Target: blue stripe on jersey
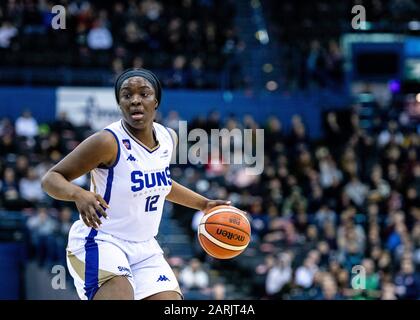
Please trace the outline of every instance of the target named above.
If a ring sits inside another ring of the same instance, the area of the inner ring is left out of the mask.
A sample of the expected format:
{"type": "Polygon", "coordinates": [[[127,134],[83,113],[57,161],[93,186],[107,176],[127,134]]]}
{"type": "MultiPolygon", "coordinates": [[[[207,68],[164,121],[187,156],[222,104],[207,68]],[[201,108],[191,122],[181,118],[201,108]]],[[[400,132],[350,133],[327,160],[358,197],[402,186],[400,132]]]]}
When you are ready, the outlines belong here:
{"type": "MultiPolygon", "coordinates": [[[[89,234],[86,238],[85,249],[85,296],[91,301],[99,288],[98,283],[99,259],[98,245],[95,241],[95,238],[98,233],[99,232],[92,227],[89,234]]],[[[103,197],[106,202],[109,203],[111,195],[112,184],[114,175],[114,170],[112,166],[109,170],[107,180],[105,193],[103,197]]]]}
{"type": "Polygon", "coordinates": [[[107,128],[103,129],[106,130],[113,134],[114,137],[117,143],[118,147],[117,156],[115,162],[109,167],[104,167],[107,168],[112,168],[116,166],[119,160],[120,156],[120,145],[119,140],[117,136],[111,129],[107,128]]]}
{"type": "MultiPolygon", "coordinates": [[[[99,166],[98,167],[102,169],[109,169],[108,177],[104,199],[108,204],[109,202],[110,194],[110,190],[111,186],[108,187],[109,182],[111,184],[112,184],[113,176],[113,169],[117,164],[119,160],[120,156],[120,146],[119,141],[117,135],[110,129],[106,128],[103,130],[106,130],[113,134],[118,146],[117,156],[115,162],[109,167],[101,165],[99,166]],[[108,198],[109,199],[106,198],[107,194],[107,192],[109,193],[108,198]],[[110,177],[111,175],[111,179],[110,177]]],[[[97,212],[96,210],[97,215],[100,217],[101,215],[98,210],[97,212]]],[[[106,209],[102,206],[103,209],[105,210],[106,209]]]]}
{"type": "Polygon", "coordinates": [[[92,228],[89,234],[86,238],[85,249],[85,286],[84,288],[86,297],[90,300],[92,300],[98,289],[99,289],[98,284],[99,257],[98,246],[94,239],[97,235],[98,231],[92,228]]]}
{"type": "Polygon", "coordinates": [[[106,201],[108,205],[110,200],[111,194],[112,184],[114,176],[114,169],[115,168],[111,167],[108,172],[108,174],[106,186],[105,192],[103,197],[105,201],[106,201]]]}

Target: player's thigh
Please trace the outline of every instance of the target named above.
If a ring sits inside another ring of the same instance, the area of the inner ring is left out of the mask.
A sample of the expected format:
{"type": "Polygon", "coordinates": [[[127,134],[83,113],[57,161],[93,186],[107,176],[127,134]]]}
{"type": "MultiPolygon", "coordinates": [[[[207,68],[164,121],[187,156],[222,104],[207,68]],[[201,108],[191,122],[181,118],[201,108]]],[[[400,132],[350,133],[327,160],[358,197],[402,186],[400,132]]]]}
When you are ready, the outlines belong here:
{"type": "Polygon", "coordinates": [[[178,300],[182,295],[178,282],[174,273],[162,254],[157,254],[140,263],[131,266],[135,285],[135,299],[138,300],[155,296],[155,298],[159,298],[159,297],[171,300],[178,300]]]}
{"type": "Polygon", "coordinates": [[[160,292],[156,294],[154,294],[148,297],[144,298],[144,300],[182,300],[182,296],[179,292],[173,291],[163,291],[165,292],[160,292]]]}
{"type": "Polygon", "coordinates": [[[67,249],[67,263],[69,271],[73,278],[78,294],[81,299],[93,299],[101,286],[116,277],[125,279],[114,280],[108,284],[102,292],[109,296],[115,293],[115,300],[119,298],[118,293],[120,289],[123,289],[123,293],[130,292],[127,287],[127,283],[131,285],[131,289],[134,293],[134,285],[131,269],[125,254],[117,245],[103,240],[90,239],[85,245],[79,241],[69,241],[69,245],[67,249]]]}
{"type": "Polygon", "coordinates": [[[134,300],[134,292],[133,288],[128,279],[124,276],[115,276],[102,284],[94,296],[93,300],[134,300]]]}

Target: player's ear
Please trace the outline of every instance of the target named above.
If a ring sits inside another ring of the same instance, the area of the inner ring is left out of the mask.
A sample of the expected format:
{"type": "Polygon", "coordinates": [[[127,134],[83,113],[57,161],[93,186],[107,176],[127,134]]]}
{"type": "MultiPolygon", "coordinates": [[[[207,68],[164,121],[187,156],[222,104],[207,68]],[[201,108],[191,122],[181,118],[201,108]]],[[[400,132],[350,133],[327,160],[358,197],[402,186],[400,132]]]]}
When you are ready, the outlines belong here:
{"type": "Polygon", "coordinates": [[[155,111],[158,107],[158,101],[155,97],[155,111]]]}

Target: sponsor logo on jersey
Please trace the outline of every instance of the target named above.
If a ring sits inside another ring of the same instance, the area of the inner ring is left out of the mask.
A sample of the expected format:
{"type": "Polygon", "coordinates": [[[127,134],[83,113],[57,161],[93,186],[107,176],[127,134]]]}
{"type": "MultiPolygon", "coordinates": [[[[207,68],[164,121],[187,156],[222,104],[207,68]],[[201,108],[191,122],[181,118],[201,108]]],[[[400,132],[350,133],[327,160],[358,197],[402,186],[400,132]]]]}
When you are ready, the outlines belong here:
{"type": "Polygon", "coordinates": [[[122,266],[118,266],[118,269],[120,272],[123,271],[130,273],[130,269],[126,267],[122,266]]]}
{"type": "Polygon", "coordinates": [[[123,139],[122,141],[123,145],[127,148],[125,149],[131,150],[131,144],[129,139],[123,139]]]}
{"type": "Polygon", "coordinates": [[[127,161],[136,161],[137,160],[134,156],[130,154],[127,159],[127,161]]]}

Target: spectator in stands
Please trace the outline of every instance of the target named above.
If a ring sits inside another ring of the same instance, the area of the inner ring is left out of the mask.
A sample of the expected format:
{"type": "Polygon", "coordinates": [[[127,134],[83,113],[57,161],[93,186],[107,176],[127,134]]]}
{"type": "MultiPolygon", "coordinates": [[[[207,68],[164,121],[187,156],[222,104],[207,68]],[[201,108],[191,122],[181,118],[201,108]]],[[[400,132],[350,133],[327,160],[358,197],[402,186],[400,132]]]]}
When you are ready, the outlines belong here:
{"type": "Polygon", "coordinates": [[[318,264],[317,257],[309,254],[308,255],[305,259],[303,265],[299,266],[296,270],[295,279],[296,286],[297,285],[305,289],[306,289],[310,288],[313,284],[314,278],[315,275],[318,270],[318,264]]]}
{"type": "Polygon", "coordinates": [[[170,70],[166,78],[163,80],[166,85],[167,86],[171,88],[176,88],[185,87],[187,83],[187,71],[186,67],[187,61],[186,57],[183,55],[177,55],[174,59],[172,65],[172,70],[170,70]]]}
{"type": "Polygon", "coordinates": [[[132,68],[138,68],[136,69],[144,68],[144,61],[142,57],[140,56],[136,56],[133,60],[132,64],[132,68]]]}
{"type": "Polygon", "coordinates": [[[16,211],[31,207],[33,205],[22,197],[20,192],[19,183],[15,169],[9,167],[5,167],[3,179],[1,182],[1,199],[3,203],[4,208],[12,211],[16,211]]]}
{"type": "Polygon", "coordinates": [[[380,300],[397,300],[398,298],[396,294],[396,289],[394,284],[389,282],[385,282],[387,283],[383,283],[382,288],[380,300]]]}
{"type": "Polygon", "coordinates": [[[177,111],[173,110],[171,111],[170,111],[164,121],[164,125],[170,128],[171,128],[177,132],[179,131],[179,126],[180,126],[179,122],[182,121],[182,120],[177,111]]]}
{"type": "Polygon", "coordinates": [[[293,151],[295,152],[304,145],[306,145],[308,139],[305,124],[304,124],[301,116],[299,115],[293,115],[292,120],[292,126],[288,141],[290,147],[291,146],[293,151]]]}
{"type": "Polygon", "coordinates": [[[98,19],[94,21],[92,29],[88,32],[87,39],[87,44],[90,49],[95,50],[106,50],[112,48],[113,44],[113,40],[112,35],[109,30],[106,26],[104,21],[98,19]]]}
{"type": "Polygon", "coordinates": [[[378,139],[378,146],[382,148],[386,146],[391,142],[396,143],[400,145],[403,141],[403,137],[402,133],[398,130],[398,123],[395,121],[390,121],[388,124],[386,129],[385,129],[379,134],[378,139]]]}
{"type": "Polygon", "coordinates": [[[209,276],[202,266],[201,262],[197,259],[193,258],[186,267],[181,270],[180,274],[180,278],[181,286],[188,290],[201,289],[206,289],[209,285],[209,276]]]}
{"type": "Polygon", "coordinates": [[[35,252],[35,256],[37,259],[40,266],[42,266],[46,263],[48,267],[53,263],[55,256],[55,243],[54,232],[56,231],[57,225],[56,221],[51,217],[48,211],[45,207],[40,207],[34,215],[30,217],[27,221],[27,227],[30,232],[31,244],[33,245],[35,252]]]}
{"type": "Polygon", "coordinates": [[[340,47],[335,39],[331,39],[328,43],[328,51],[326,54],[326,70],[327,74],[328,84],[331,88],[341,89],[341,85],[343,84],[344,76],[343,68],[344,58],[340,47]]]}
{"type": "MultiPolygon", "coordinates": [[[[194,254],[199,260],[204,261],[206,258],[206,254],[202,248],[199,242],[198,237],[195,236],[197,233],[200,222],[204,214],[202,211],[196,211],[193,216],[191,223],[191,234],[193,234],[193,248],[194,254]]],[[[199,191],[199,189],[196,190],[199,191]]],[[[204,194],[206,193],[201,193],[204,194]]]]}
{"type": "Polygon", "coordinates": [[[25,110],[20,117],[18,117],[15,123],[15,125],[16,135],[19,136],[24,137],[28,139],[32,139],[38,135],[38,124],[36,119],[32,117],[30,110],[25,110]]]}
{"type": "Polygon", "coordinates": [[[1,119],[0,124],[0,136],[9,135],[14,135],[15,131],[14,125],[13,124],[9,118],[5,117],[1,119]]]}
{"type": "Polygon", "coordinates": [[[401,299],[419,299],[420,293],[420,283],[419,274],[415,272],[414,263],[410,260],[406,259],[401,262],[401,267],[400,271],[395,278],[396,292],[400,300],[401,299]]]}
{"type": "Polygon", "coordinates": [[[23,154],[19,154],[16,158],[15,167],[16,176],[18,180],[22,179],[22,178],[27,176],[29,167],[29,160],[27,156],[23,154]]]}
{"type": "Polygon", "coordinates": [[[4,157],[4,159],[7,155],[16,154],[18,153],[18,147],[14,139],[13,140],[13,135],[9,133],[4,133],[6,134],[0,134],[0,157],[4,157]]]}
{"type": "Polygon", "coordinates": [[[365,202],[368,192],[368,188],[364,183],[360,181],[359,177],[355,175],[353,175],[350,179],[350,181],[344,186],[344,190],[346,194],[352,201],[356,206],[361,207],[365,202]]]}
{"type": "Polygon", "coordinates": [[[56,254],[58,262],[62,265],[66,265],[66,249],[68,237],[69,232],[73,222],[71,209],[68,207],[63,207],[59,212],[58,220],[58,224],[55,232],[56,254]]]}
{"type": "Polygon", "coordinates": [[[336,212],[332,210],[325,204],[322,204],[320,208],[315,214],[315,220],[318,226],[318,227],[322,228],[325,224],[326,223],[336,224],[337,218],[336,212]]]}
{"type": "Polygon", "coordinates": [[[321,186],[325,189],[335,187],[340,184],[343,178],[342,172],[338,169],[335,161],[329,153],[328,149],[321,149],[318,155],[320,171],[320,182],[321,186]]]}
{"type": "Polygon", "coordinates": [[[306,61],[306,71],[308,82],[309,88],[314,88],[324,87],[326,84],[326,55],[324,50],[318,40],[312,40],[310,44],[310,49],[306,61]]]}
{"type": "Polygon", "coordinates": [[[327,274],[323,276],[322,285],[322,292],[320,296],[319,295],[318,300],[340,300],[344,298],[339,294],[337,286],[336,280],[328,274],[327,274]]]}
{"type": "MultiPolygon", "coordinates": [[[[342,126],[340,124],[338,120],[337,115],[335,112],[331,111],[327,113],[325,127],[325,139],[328,145],[332,147],[333,153],[337,148],[341,149],[341,142],[342,144],[345,137],[342,126]]],[[[334,154],[335,157],[338,154],[334,154]]]]}
{"type": "Polygon", "coordinates": [[[269,219],[268,215],[264,212],[263,211],[262,199],[256,199],[256,201],[252,203],[249,209],[249,213],[251,216],[251,230],[254,236],[259,237],[257,238],[262,239],[268,231],[269,225],[269,219]]]}
{"type": "Polygon", "coordinates": [[[368,258],[364,258],[362,263],[363,269],[365,273],[365,277],[364,281],[365,287],[353,298],[358,299],[366,299],[371,300],[379,298],[380,294],[380,280],[379,273],[375,272],[375,268],[373,260],[368,258]]]}
{"type": "Polygon", "coordinates": [[[292,277],[293,271],[291,267],[292,262],[292,258],[289,253],[285,253],[278,256],[275,263],[268,271],[267,276],[265,282],[265,287],[266,293],[269,299],[277,299],[281,298],[282,291],[288,283],[292,281],[292,277]]]}
{"type": "Polygon", "coordinates": [[[26,177],[22,178],[19,183],[19,187],[20,193],[22,198],[30,203],[33,207],[39,202],[43,200],[45,195],[41,187],[41,182],[39,177],[33,167],[29,167],[27,173],[26,177]]]}
{"type": "Polygon", "coordinates": [[[198,89],[202,89],[206,88],[207,84],[208,81],[206,77],[207,75],[205,71],[203,62],[201,58],[199,57],[194,57],[190,63],[188,74],[188,87],[198,89]]]}
{"type": "Polygon", "coordinates": [[[17,28],[9,21],[5,21],[4,20],[0,28],[0,49],[3,48],[9,48],[11,44],[13,38],[17,36],[18,32],[17,28]]]}
{"type": "Polygon", "coordinates": [[[225,284],[221,282],[218,282],[214,284],[211,289],[211,294],[210,298],[213,300],[221,301],[225,301],[227,298],[226,292],[226,288],[225,284]]]}
{"type": "Polygon", "coordinates": [[[280,143],[285,140],[284,139],[284,135],[282,122],[276,117],[274,116],[270,116],[267,120],[267,122],[265,130],[266,134],[265,138],[266,148],[268,152],[270,152],[274,151],[273,147],[276,143],[280,143]]]}
{"type": "Polygon", "coordinates": [[[68,117],[68,113],[65,111],[60,111],[56,119],[51,125],[51,131],[57,132],[60,135],[65,133],[65,131],[73,131],[75,128],[71,121],[70,121],[68,117]]]}

